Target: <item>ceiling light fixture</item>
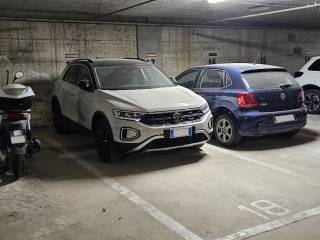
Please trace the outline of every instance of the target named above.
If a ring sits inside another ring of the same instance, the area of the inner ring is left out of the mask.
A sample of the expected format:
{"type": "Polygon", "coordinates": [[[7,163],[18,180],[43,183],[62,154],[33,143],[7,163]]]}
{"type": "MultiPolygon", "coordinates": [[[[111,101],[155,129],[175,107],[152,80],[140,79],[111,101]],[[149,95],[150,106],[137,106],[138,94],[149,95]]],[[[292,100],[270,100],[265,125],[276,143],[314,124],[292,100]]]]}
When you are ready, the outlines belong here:
{"type": "Polygon", "coordinates": [[[212,4],[217,3],[224,2],[228,0],[207,0],[207,2],[212,4]]]}

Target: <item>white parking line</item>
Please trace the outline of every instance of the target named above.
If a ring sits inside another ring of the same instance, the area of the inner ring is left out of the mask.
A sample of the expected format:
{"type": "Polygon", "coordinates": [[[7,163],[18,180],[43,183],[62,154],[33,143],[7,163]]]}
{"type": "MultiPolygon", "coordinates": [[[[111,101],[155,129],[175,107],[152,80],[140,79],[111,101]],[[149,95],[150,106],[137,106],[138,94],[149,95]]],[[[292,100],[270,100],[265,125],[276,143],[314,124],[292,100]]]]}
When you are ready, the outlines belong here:
{"type": "Polygon", "coordinates": [[[77,155],[71,152],[65,147],[61,144],[52,138],[46,135],[45,140],[52,146],[57,148],[66,156],[72,159],[89,172],[98,178],[106,185],[110,187],[117,192],[139,207],[146,212],[155,219],[164,225],[169,229],[176,233],[184,239],[189,240],[204,240],[194,233],[189,230],[181,224],[166,214],[162,212],[157,208],[134,193],[114,180],[113,178],[105,176],[102,171],[95,167],[86,160],[81,158],[77,155]]]}
{"type": "MultiPolygon", "coordinates": [[[[61,144],[52,138],[46,135],[45,141],[49,143],[51,146],[55,147],[66,156],[72,159],[89,172],[101,180],[106,185],[110,187],[146,212],[155,219],[180,236],[184,239],[189,240],[205,240],[197,235],[169,216],[158,209],[154,206],[137,195],[110,177],[104,176],[104,173],[84,159],[80,158],[78,155],[71,152],[61,144]]],[[[320,206],[312,209],[301,212],[290,217],[283,218],[250,228],[248,228],[224,237],[213,239],[216,240],[241,240],[246,239],[277,229],[281,228],[300,221],[320,215],[320,206]]],[[[230,155],[241,159],[250,162],[275,170],[292,175],[298,175],[296,173],[268,164],[243,156],[229,150],[206,145],[207,148],[216,151],[230,155]]]]}
{"type": "Polygon", "coordinates": [[[220,238],[214,239],[217,240],[241,240],[250,238],[270,231],[281,228],[300,221],[320,215],[320,207],[318,207],[298,213],[290,217],[283,218],[273,221],[268,222],[264,224],[243,230],[233,234],[220,238]]]}
{"type": "Polygon", "coordinates": [[[302,176],[299,174],[294,172],[277,166],[267,163],[239,154],[238,152],[226,149],[219,147],[214,146],[207,144],[204,147],[210,150],[222,153],[236,158],[239,159],[261,166],[277,171],[290,175],[295,176],[302,176]]]}

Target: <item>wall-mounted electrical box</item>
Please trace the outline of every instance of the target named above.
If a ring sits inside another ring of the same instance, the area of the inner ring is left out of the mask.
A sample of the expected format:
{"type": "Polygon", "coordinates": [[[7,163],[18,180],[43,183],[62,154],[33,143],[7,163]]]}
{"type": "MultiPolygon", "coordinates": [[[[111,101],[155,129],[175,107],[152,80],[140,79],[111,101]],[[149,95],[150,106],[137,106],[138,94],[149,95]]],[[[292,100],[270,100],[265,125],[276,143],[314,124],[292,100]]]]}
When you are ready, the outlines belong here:
{"type": "Polygon", "coordinates": [[[156,64],[157,54],[158,53],[146,53],[145,58],[145,60],[152,63],[152,64],[156,64]]]}
{"type": "Polygon", "coordinates": [[[306,63],[311,60],[311,51],[305,51],[305,63],[306,63]]]}
{"type": "Polygon", "coordinates": [[[209,52],[208,55],[208,64],[216,64],[217,63],[217,59],[218,55],[216,52],[209,52]]]}
{"type": "Polygon", "coordinates": [[[263,64],[267,64],[267,60],[269,53],[267,52],[260,52],[260,63],[263,64]]]}

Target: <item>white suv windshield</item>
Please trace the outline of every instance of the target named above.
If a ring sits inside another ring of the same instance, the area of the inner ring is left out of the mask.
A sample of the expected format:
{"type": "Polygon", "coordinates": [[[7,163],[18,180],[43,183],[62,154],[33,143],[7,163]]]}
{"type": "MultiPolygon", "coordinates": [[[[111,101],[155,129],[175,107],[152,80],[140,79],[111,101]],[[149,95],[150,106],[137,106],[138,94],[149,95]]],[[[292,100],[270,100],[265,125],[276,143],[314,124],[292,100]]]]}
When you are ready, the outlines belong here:
{"type": "Polygon", "coordinates": [[[101,88],[107,90],[116,90],[139,89],[157,88],[164,87],[171,87],[175,84],[160,71],[160,70],[153,66],[138,66],[126,65],[124,66],[110,66],[96,67],[95,69],[98,79],[101,88]]]}

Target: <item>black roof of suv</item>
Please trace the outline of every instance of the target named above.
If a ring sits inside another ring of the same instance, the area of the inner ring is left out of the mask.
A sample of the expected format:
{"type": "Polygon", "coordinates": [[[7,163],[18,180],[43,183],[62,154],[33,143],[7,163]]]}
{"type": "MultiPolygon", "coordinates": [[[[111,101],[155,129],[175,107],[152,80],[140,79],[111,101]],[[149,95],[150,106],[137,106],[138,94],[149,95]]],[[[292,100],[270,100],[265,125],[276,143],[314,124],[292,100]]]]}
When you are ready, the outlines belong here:
{"type": "Polygon", "coordinates": [[[107,58],[103,59],[77,59],[70,62],[69,64],[78,63],[90,63],[92,66],[97,67],[101,66],[128,65],[152,65],[152,64],[144,60],[140,59],[129,59],[111,58],[107,58]]]}

